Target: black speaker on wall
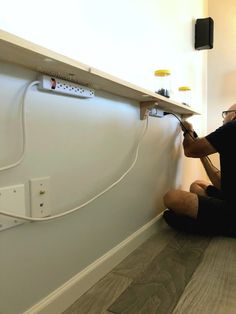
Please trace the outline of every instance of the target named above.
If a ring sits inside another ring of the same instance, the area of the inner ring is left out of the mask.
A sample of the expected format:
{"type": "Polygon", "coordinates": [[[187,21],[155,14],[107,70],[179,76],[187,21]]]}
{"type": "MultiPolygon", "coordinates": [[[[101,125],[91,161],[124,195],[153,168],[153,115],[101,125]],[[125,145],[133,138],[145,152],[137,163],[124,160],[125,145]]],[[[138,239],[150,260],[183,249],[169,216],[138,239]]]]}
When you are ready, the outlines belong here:
{"type": "Polygon", "coordinates": [[[206,18],[204,18],[196,19],[195,28],[195,48],[196,50],[211,49],[213,48],[213,42],[214,26],[214,22],[212,18],[210,17],[206,18]]]}

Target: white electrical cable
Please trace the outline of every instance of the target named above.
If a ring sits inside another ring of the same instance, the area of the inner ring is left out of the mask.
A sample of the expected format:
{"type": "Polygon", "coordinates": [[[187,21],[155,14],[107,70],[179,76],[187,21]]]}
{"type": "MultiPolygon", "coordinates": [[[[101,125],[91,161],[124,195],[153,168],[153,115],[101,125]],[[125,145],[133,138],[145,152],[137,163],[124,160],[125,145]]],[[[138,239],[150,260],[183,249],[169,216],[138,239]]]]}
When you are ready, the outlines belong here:
{"type": "Polygon", "coordinates": [[[38,221],[38,222],[51,220],[62,217],[69,214],[74,212],[89,204],[99,197],[101,196],[108,191],[118,184],[119,182],[123,180],[132,169],[135,165],[137,161],[139,152],[140,144],[143,138],[147,131],[148,127],[148,114],[146,120],[146,125],[142,134],[139,139],[136,150],[135,157],[131,165],[125,173],[116,181],[104,190],[86,202],[77,207],[67,211],[60,214],[42,218],[36,218],[20,215],[10,213],[2,211],[0,211],[0,215],[2,215],[14,218],[21,219],[32,222],[34,222],[38,221]]]}
{"type": "Polygon", "coordinates": [[[18,165],[23,161],[25,153],[26,139],[26,135],[25,116],[25,104],[26,96],[30,88],[34,85],[38,84],[40,82],[38,81],[33,81],[27,86],[24,92],[21,107],[21,112],[22,130],[22,152],[20,158],[15,162],[11,164],[1,167],[0,166],[0,171],[6,170],[14,167],[18,165]]]}

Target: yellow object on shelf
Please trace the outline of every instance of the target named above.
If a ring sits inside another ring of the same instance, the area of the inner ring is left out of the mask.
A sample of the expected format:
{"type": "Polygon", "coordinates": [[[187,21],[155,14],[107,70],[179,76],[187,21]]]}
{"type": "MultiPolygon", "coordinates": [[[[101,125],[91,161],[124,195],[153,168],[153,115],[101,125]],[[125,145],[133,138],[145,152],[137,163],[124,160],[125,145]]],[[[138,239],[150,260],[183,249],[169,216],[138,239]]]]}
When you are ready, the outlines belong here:
{"type": "Polygon", "coordinates": [[[181,86],[180,88],[179,86],[179,91],[189,91],[192,89],[190,87],[186,86],[181,86]]]}
{"type": "Polygon", "coordinates": [[[182,104],[189,106],[190,106],[191,98],[190,100],[191,96],[190,98],[191,94],[191,88],[188,86],[181,86],[177,89],[181,92],[181,100],[182,104]]]}
{"type": "Polygon", "coordinates": [[[157,78],[157,84],[158,88],[155,92],[158,94],[168,98],[170,97],[170,81],[169,77],[171,73],[170,70],[164,69],[159,69],[154,72],[154,74],[157,78]]]}
{"type": "Polygon", "coordinates": [[[171,74],[170,70],[166,70],[162,69],[163,70],[157,70],[154,72],[155,76],[163,76],[161,77],[166,76],[167,76],[171,74]]]}

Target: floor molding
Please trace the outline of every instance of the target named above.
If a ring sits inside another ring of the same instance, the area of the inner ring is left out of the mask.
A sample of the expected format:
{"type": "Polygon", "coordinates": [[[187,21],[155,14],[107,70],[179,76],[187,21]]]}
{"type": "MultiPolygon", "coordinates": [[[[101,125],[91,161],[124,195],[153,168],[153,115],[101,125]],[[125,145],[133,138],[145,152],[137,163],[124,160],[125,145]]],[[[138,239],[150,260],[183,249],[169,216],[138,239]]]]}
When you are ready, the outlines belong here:
{"type": "Polygon", "coordinates": [[[53,292],[25,312],[23,314],[60,314],[72,304],[83,294],[99,280],[109,272],[126,257],[134,250],[150,237],[158,231],[158,227],[160,227],[160,218],[162,217],[162,213],[161,213],[130,236],[87,267],[53,292]]]}

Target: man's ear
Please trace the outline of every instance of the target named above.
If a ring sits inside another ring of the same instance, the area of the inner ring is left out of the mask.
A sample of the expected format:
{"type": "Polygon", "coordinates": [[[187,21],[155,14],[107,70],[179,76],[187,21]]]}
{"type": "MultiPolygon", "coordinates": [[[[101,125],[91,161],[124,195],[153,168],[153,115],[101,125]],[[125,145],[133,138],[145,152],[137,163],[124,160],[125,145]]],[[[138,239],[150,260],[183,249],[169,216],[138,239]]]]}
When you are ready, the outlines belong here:
{"type": "Polygon", "coordinates": [[[234,117],[233,115],[232,120],[236,120],[236,112],[234,112],[234,117]]]}

